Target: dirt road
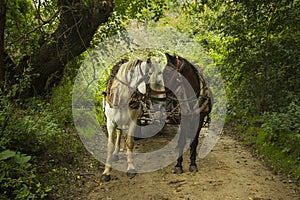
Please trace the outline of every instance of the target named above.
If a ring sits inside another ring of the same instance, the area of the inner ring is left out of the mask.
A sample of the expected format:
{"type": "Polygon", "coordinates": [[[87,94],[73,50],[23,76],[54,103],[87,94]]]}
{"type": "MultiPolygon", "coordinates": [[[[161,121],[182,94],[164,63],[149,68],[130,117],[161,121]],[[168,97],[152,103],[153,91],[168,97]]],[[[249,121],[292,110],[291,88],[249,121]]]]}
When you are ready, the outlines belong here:
{"type": "MultiPolygon", "coordinates": [[[[224,133],[211,153],[202,159],[197,158],[197,162],[200,172],[194,173],[188,172],[188,154],[186,153],[184,157],[184,165],[185,173],[179,175],[171,173],[175,163],[173,163],[167,167],[154,172],[139,174],[135,177],[131,179],[127,177],[125,173],[113,170],[112,175],[112,180],[107,183],[98,182],[101,172],[95,175],[96,180],[85,184],[87,193],[83,199],[128,200],[126,199],[139,200],[174,200],[178,199],[191,200],[278,200],[300,200],[300,195],[296,191],[296,186],[289,180],[279,175],[275,175],[258,160],[252,156],[250,152],[243,148],[240,143],[234,140],[224,133]]],[[[137,140],[136,145],[137,149],[144,149],[151,144],[156,144],[158,140],[166,140],[166,135],[155,138],[156,142],[147,140],[137,140]]]]}

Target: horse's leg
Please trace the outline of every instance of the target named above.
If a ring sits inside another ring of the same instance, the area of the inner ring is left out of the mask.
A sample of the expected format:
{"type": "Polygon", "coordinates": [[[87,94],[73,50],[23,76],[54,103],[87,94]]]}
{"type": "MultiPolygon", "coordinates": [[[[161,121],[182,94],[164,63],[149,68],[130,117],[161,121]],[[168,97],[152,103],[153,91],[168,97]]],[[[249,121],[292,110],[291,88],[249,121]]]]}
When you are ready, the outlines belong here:
{"type": "Polygon", "coordinates": [[[183,173],[182,163],[183,161],[183,150],[185,146],[186,142],[186,135],[183,129],[183,127],[180,127],[179,134],[178,147],[177,145],[178,150],[178,154],[179,154],[177,161],[177,163],[175,167],[174,171],[176,174],[180,174],[183,173]]]}
{"type": "Polygon", "coordinates": [[[114,130],[116,131],[116,138],[114,138],[115,140],[115,148],[112,154],[112,161],[116,161],[120,158],[118,156],[120,149],[120,144],[122,131],[118,129],[114,130]]]}
{"type": "Polygon", "coordinates": [[[129,177],[133,177],[135,176],[137,172],[134,166],[133,159],[133,154],[134,140],[134,136],[133,136],[128,133],[126,141],[127,153],[127,174],[129,177]]]}
{"type": "Polygon", "coordinates": [[[134,137],[132,133],[134,132],[134,127],[136,126],[131,125],[128,130],[126,141],[127,157],[127,175],[130,177],[134,177],[136,175],[136,171],[133,162],[133,153],[134,141],[134,137]]]}
{"type": "Polygon", "coordinates": [[[199,129],[190,145],[190,158],[191,162],[189,167],[189,171],[192,172],[197,172],[198,170],[196,163],[196,151],[199,140],[198,137],[199,139],[199,133],[201,129],[200,127],[199,129]]]}
{"type": "Polygon", "coordinates": [[[200,114],[200,117],[199,126],[196,134],[190,145],[190,161],[191,161],[189,169],[190,172],[197,172],[198,170],[196,163],[197,149],[197,148],[199,141],[199,136],[201,129],[203,125],[204,119],[205,116],[202,117],[200,114]]]}
{"type": "Polygon", "coordinates": [[[134,134],[136,126],[138,116],[140,112],[141,111],[135,110],[129,110],[131,119],[129,125],[126,142],[127,154],[127,162],[128,166],[127,167],[127,174],[129,177],[133,177],[135,176],[137,172],[134,166],[133,159],[134,138],[134,134]]]}
{"type": "Polygon", "coordinates": [[[112,165],[112,154],[114,150],[114,145],[113,141],[114,135],[116,131],[116,127],[117,127],[115,123],[108,119],[107,120],[107,127],[108,135],[107,152],[107,158],[106,162],[105,169],[100,179],[100,180],[105,182],[110,181],[110,173],[112,165]]]}

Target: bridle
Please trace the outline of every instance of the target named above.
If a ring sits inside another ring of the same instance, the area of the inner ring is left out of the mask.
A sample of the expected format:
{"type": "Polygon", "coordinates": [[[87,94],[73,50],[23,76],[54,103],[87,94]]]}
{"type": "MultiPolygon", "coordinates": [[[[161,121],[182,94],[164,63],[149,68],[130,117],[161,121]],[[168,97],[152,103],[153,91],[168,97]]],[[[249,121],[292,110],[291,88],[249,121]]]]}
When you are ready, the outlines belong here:
{"type": "Polygon", "coordinates": [[[172,66],[171,67],[176,69],[173,73],[171,77],[165,85],[168,87],[169,85],[170,87],[170,84],[174,82],[174,81],[177,77],[177,75],[181,73],[183,70],[183,69],[185,66],[183,62],[181,62],[179,58],[176,58],[176,65],[172,64],[174,63],[168,63],[172,66]]]}

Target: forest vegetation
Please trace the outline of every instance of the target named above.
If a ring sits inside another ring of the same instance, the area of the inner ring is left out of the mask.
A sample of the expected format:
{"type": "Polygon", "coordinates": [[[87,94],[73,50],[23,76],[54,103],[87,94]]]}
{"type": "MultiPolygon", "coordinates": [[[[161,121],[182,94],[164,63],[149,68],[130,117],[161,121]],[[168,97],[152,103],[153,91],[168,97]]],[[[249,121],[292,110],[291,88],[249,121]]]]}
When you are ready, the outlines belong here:
{"type": "MultiPolygon", "coordinates": [[[[254,153],[277,172],[288,176],[299,184],[300,180],[300,27],[300,2],[296,0],[284,0],[280,1],[264,0],[259,1],[227,0],[146,0],[142,1],[136,0],[0,0],[0,171],[0,199],[22,199],[63,198],[71,184],[76,185],[76,179],[81,177],[78,171],[84,171],[84,161],[90,156],[83,146],[75,131],[72,115],[72,93],[74,81],[79,68],[90,50],[106,39],[126,31],[126,25],[135,20],[142,24],[156,23],[160,26],[167,25],[188,36],[201,45],[214,62],[224,81],[227,98],[227,109],[226,126],[231,126],[234,131],[233,136],[252,149],[254,153]],[[173,12],[180,13],[180,17],[172,18],[173,12]]],[[[99,168],[99,162],[89,158],[89,168],[99,168]]]]}

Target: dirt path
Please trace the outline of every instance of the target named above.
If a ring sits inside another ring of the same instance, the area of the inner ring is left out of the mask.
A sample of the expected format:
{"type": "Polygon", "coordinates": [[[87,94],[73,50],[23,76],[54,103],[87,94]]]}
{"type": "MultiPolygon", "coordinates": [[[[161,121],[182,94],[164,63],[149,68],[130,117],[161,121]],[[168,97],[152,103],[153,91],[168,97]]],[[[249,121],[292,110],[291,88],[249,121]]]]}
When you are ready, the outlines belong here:
{"type": "MultiPolygon", "coordinates": [[[[149,199],[156,200],[174,200],[178,199],[201,200],[263,200],[300,200],[300,195],[296,192],[296,187],[291,181],[281,177],[282,176],[272,174],[263,164],[251,155],[247,150],[242,147],[240,143],[232,139],[228,135],[223,135],[209,155],[202,159],[197,158],[199,172],[195,173],[188,172],[188,154],[185,154],[184,165],[185,173],[179,175],[171,173],[175,163],[167,167],[155,172],[139,174],[135,177],[131,179],[127,177],[125,173],[113,170],[112,175],[112,180],[108,183],[103,183],[96,181],[85,184],[85,187],[89,187],[88,193],[85,199],[91,199],[128,200],[126,199],[139,200],[149,199]]],[[[138,140],[136,146],[140,148],[149,144],[155,144],[150,141],[142,140],[138,140]]],[[[95,176],[99,179],[101,172],[95,176]]],[[[163,137],[158,140],[163,140],[163,137]]]]}

